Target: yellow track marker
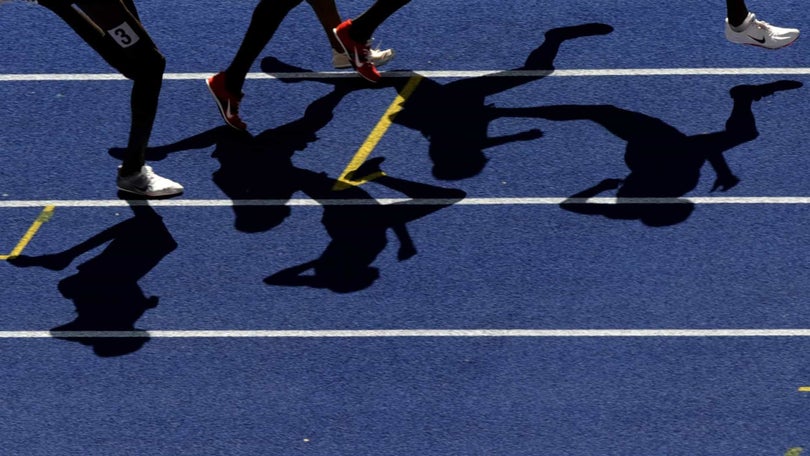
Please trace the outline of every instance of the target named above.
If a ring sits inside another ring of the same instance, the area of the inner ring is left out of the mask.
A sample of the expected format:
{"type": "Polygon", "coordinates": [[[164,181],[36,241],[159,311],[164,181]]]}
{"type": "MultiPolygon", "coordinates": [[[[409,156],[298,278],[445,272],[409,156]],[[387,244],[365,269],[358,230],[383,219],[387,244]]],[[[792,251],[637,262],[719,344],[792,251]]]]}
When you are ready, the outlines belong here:
{"type": "Polygon", "coordinates": [[[800,392],[810,392],[810,386],[801,386],[803,387],[799,387],[798,390],[800,392]]]}
{"type": "Polygon", "coordinates": [[[785,456],[800,456],[804,450],[802,447],[796,447],[789,449],[785,454],[785,456]]]}
{"type": "Polygon", "coordinates": [[[9,255],[0,255],[0,260],[6,260],[20,255],[25,247],[28,245],[43,223],[47,222],[52,217],[55,207],[51,205],[50,206],[46,206],[15,247],[9,255]]]}
{"type": "Polygon", "coordinates": [[[361,165],[366,160],[383,136],[392,123],[393,118],[402,110],[402,105],[415,90],[423,78],[421,75],[416,74],[411,77],[398,95],[385,112],[382,117],[341,174],[334,186],[332,190],[342,190],[357,185],[359,185],[380,176],[369,176],[359,181],[347,181],[346,175],[361,165]]]}

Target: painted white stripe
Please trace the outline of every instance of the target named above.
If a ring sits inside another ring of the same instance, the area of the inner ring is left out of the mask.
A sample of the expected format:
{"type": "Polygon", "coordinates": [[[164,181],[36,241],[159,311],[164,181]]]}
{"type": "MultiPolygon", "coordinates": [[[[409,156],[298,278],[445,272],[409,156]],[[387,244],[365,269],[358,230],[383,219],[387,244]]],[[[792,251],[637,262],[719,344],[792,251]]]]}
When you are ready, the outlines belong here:
{"type": "Polygon", "coordinates": [[[130,331],[0,331],[0,339],[83,338],[360,338],[441,337],[464,338],[487,337],[510,338],[680,338],[703,337],[810,337],[810,329],[544,329],[392,329],[384,330],[379,330],[166,330],[130,331]]]}
{"type": "Polygon", "coordinates": [[[557,205],[564,202],[575,203],[610,204],[684,204],[688,203],[700,205],[722,204],[757,205],[810,205],[810,197],[694,197],[672,198],[624,198],[620,200],[614,197],[587,198],[534,197],[488,198],[469,197],[459,201],[452,199],[413,199],[401,198],[316,200],[305,198],[258,200],[200,199],[141,200],[127,201],[118,199],[108,200],[16,200],[0,201],[0,208],[24,208],[54,206],[63,208],[100,207],[125,207],[129,205],[147,205],[155,207],[222,207],[247,206],[349,206],[403,203],[417,205],[445,205],[450,204],[472,206],[503,205],[557,205]]]}
{"type": "MultiPolygon", "coordinates": [[[[442,71],[393,71],[383,72],[384,77],[409,78],[415,73],[428,78],[467,78],[493,76],[502,77],[587,77],[634,76],[713,76],[766,75],[810,75],[810,67],[798,67],[796,68],[649,68],[603,69],[512,70],[442,71]]],[[[97,74],[85,73],[43,73],[41,74],[0,74],[0,82],[59,81],[123,81],[124,77],[116,73],[97,74]]],[[[355,78],[359,77],[355,72],[326,72],[252,73],[247,74],[247,79],[276,79],[355,78]]],[[[203,80],[216,72],[203,73],[164,73],[164,80],[203,80]]]]}

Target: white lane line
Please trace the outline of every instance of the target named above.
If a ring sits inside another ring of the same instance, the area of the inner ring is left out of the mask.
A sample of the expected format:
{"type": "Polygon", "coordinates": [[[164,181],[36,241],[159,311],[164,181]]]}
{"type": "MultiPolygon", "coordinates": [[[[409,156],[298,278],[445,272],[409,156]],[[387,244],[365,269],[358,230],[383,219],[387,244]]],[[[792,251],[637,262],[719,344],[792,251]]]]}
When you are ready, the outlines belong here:
{"type": "Polygon", "coordinates": [[[506,197],[502,198],[470,197],[459,201],[452,199],[419,199],[397,198],[363,199],[338,199],[316,200],[305,198],[254,200],[206,199],[140,200],[129,201],[116,199],[106,200],[0,200],[0,208],[23,208],[53,206],[58,207],[125,207],[129,205],[147,205],[155,207],[222,207],[245,206],[351,206],[403,203],[417,205],[446,205],[450,204],[472,206],[511,205],[558,205],[564,202],[575,204],[684,204],[688,203],[701,205],[720,204],[777,205],[810,205],[810,197],[694,197],[672,198],[624,198],[618,199],[614,197],[582,198],[542,197],[506,197]]]}
{"type": "MultiPolygon", "coordinates": [[[[648,68],[602,69],[513,70],[441,71],[393,71],[383,72],[384,77],[409,78],[416,74],[429,78],[449,78],[500,77],[598,77],[667,76],[718,76],[761,75],[810,75],[810,67],[799,67],[797,68],[648,68]]],[[[0,82],[63,81],[124,81],[124,76],[115,73],[40,73],[38,74],[0,74],[0,82]]],[[[338,72],[334,71],[318,72],[310,72],[248,73],[247,79],[310,79],[333,78],[356,78],[360,76],[353,72],[338,72]]],[[[202,80],[213,75],[214,71],[205,73],[164,73],[164,80],[202,80]]]]}
{"type": "Polygon", "coordinates": [[[708,337],[717,338],[736,337],[740,338],[755,337],[810,337],[810,329],[544,329],[383,329],[379,330],[160,330],[138,331],[0,331],[0,339],[75,338],[391,338],[406,337],[465,338],[484,337],[507,338],[679,338],[708,337]]]}

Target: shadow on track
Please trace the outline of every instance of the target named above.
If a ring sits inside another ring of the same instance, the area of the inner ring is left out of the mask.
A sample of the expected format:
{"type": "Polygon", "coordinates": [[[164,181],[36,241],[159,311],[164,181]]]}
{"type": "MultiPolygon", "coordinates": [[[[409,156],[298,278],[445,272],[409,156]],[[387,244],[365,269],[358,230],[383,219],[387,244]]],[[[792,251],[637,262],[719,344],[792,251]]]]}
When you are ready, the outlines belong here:
{"type": "Polygon", "coordinates": [[[322,204],[324,212],[322,222],[332,240],[320,258],[272,275],[265,282],[274,285],[304,285],[342,292],[356,291],[368,287],[379,275],[379,270],[370,266],[387,244],[386,231],[391,227],[400,242],[399,259],[404,260],[416,254],[416,249],[406,229],[406,223],[453,204],[466,196],[463,191],[413,182],[388,176],[379,170],[380,159],[369,160],[354,175],[420,200],[386,205],[381,205],[365,190],[357,186],[336,186],[337,180],[321,173],[293,166],[291,159],[295,152],[303,150],[318,139],[317,132],[332,120],[334,109],[342,98],[357,87],[356,83],[337,84],[334,90],[310,104],[302,118],[252,137],[225,127],[210,130],[170,145],[151,148],[146,153],[150,161],[160,160],[172,152],[216,146],[213,155],[222,165],[213,175],[214,182],[234,201],[235,229],[244,232],[268,231],[281,224],[290,214],[290,207],[284,204],[299,190],[322,204]],[[311,267],[316,273],[312,276],[300,275],[311,267]]]}
{"type": "Polygon", "coordinates": [[[149,340],[148,333],[135,329],[134,325],[146,310],[156,307],[160,298],[156,296],[147,297],[137,283],[163,259],[178,246],[158,214],[145,201],[128,201],[133,211],[134,216],[103,231],[81,243],[62,252],[34,257],[22,255],[7,261],[17,267],[37,266],[56,271],[65,269],[78,257],[107,243],[102,253],[77,266],[77,273],[59,281],[58,289],[64,297],[73,301],[76,309],[77,317],[71,322],[52,329],[51,333],[54,337],[77,342],[92,347],[96,354],[103,357],[119,356],[137,351],[149,340]],[[98,334],[90,335],[80,334],[87,331],[98,332],[114,331],[126,333],[113,337],[104,337],[98,334]]]}
{"type": "MultiPolygon", "coordinates": [[[[212,129],[171,144],[149,148],[146,153],[148,161],[160,161],[169,154],[191,150],[215,147],[211,156],[219,161],[221,167],[212,174],[213,182],[232,200],[241,202],[233,206],[235,228],[240,232],[255,233],[267,231],[281,224],[290,214],[290,208],[284,204],[299,188],[299,183],[295,180],[291,158],[297,152],[302,151],[318,140],[317,132],[332,120],[335,108],[354,85],[340,86],[310,104],[301,118],[275,128],[269,129],[255,136],[223,126],[212,129]]],[[[111,155],[118,156],[120,149],[112,149],[111,155]]]]}
{"type": "Polygon", "coordinates": [[[265,283],[272,285],[297,286],[307,286],[315,288],[325,288],[341,293],[358,291],[369,287],[379,276],[379,271],[371,265],[387,245],[386,230],[391,229],[399,240],[398,259],[403,262],[417,253],[416,248],[407,230],[406,224],[457,202],[467,196],[463,191],[409,181],[385,175],[378,167],[384,158],[378,157],[367,162],[348,176],[351,180],[358,181],[376,176],[371,182],[401,192],[412,200],[384,205],[380,204],[367,192],[358,186],[342,190],[335,190],[335,180],[319,173],[298,169],[296,175],[304,193],[323,204],[322,222],[331,240],[319,258],[278,272],[266,278],[265,283]],[[302,273],[311,269],[314,273],[306,276],[302,273]]]}
{"type": "MultiPolygon", "coordinates": [[[[488,137],[488,125],[499,117],[494,110],[488,109],[486,97],[541,79],[552,73],[554,69],[553,63],[564,41],[583,37],[610,34],[614,29],[607,24],[592,23],[553,29],[546,32],[544,42],[530,54],[522,66],[511,70],[480,77],[457,80],[443,85],[426,78],[421,81],[412,95],[403,102],[402,110],[389,119],[394,123],[418,131],[429,140],[429,155],[433,163],[433,176],[442,180],[457,180],[472,177],[480,173],[488,162],[484,150],[511,142],[532,140],[542,137],[542,133],[538,128],[506,136],[488,137]],[[521,75],[521,70],[531,73],[521,75]]],[[[367,83],[357,84],[355,79],[314,76],[310,78],[294,77],[284,79],[283,72],[306,73],[303,69],[291,66],[270,57],[262,61],[262,71],[272,73],[284,82],[316,81],[337,86],[352,83],[356,88],[365,89],[395,86],[404,85],[402,78],[384,77],[380,83],[371,86],[367,83]]]]}
{"type": "Polygon", "coordinates": [[[733,107],[724,129],[713,133],[688,136],[658,118],[608,105],[566,105],[520,108],[493,108],[499,116],[539,118],[557,121],[589,120],[597,123],[627,143],[624,159],[630,171],[624,179],[610,178],[576,194],[561,204],[562,208],[577,213],[599,215],[614,219],[639,220],[647,226],[669,226],[685,221],[694,210],[694,204],[682,197],[696,188],[703,165],[708,162],[716,173],[716,180],[711,190],[727,191],[739,183],[739,178],[734,176],[725,160],[723,153],[743,143],[754,140],[759,135],[752,110],[753,102],[777,92],[801,87],[802,83],[795,81],[777,81],[769,84],[736,86],[730,90],[733,107]],[[608,190],[616,190],[617,204],[590,203],[586,200],[608,190]],[[665,199],[646,203],[647,198],[665,199]]]}

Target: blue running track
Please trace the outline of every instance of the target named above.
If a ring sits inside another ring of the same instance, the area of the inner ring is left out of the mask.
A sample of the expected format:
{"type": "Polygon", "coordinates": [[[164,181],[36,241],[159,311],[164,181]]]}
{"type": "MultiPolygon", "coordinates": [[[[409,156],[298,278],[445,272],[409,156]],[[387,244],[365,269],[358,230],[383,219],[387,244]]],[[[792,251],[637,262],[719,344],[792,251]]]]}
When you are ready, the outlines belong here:
{"type": "MultiPolygon", "coordinates": [[[[187,190],[180,198],[147,202],[123,199],[115,192],[114,174],[127,138],[129,86],[47,9],[17,2],[0,6],[0,95],[4,103],[0,136],[0,308],[0,444],[8,455],[595,455],[810,455],[810,312],[808,141],[810,54],[805,36],[786,49],[769,51],[730,44],[723,38],[723,2],[537,1],[485,2],[413,1],[378,28],[375,39],[398,53],[376,87],[331,66],[330,50],[320,25],[306,2],[292,11],[251,71],[241,112],[253,136],[237,135],[224,126],[202,80],[227,66],[239,45],[255,2],[137,0],[141,17],[169,63],[147,161],[161,174],[181,182],[187,190]],[[365,163],[356,174],[363,184],[345,185],[346,174],[365,163]]],[[[810,31],[810,14],[799,0],[751,1],[748,6],[769,22],[810,31]]],[[[337,1],[343,16],[357,16],[370,1],[337,1]]]]}

